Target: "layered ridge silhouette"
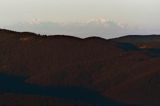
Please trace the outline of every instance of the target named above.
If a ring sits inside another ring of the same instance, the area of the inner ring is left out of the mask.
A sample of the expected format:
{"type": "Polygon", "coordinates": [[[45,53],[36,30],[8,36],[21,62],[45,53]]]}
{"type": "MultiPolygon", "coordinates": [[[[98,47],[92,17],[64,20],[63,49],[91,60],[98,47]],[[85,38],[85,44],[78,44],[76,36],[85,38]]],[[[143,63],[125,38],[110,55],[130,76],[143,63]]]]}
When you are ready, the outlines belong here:
{"type": "MultiPolygon", "coordinates": [[[[104,97],[106,101],[108,100],[112,102],[105,102],[105,104],[110,103],[114,105],[128,105],[132,104],[137,105],[142,104],[140,105],[160,104],[159,100],[160,96],[160,90],[159,92],[160,84],[160,68],[159,64],[160,58],[160,35],[155,35],[141,36],[133,35],[112,39],[107,40],[102,38],[96,37],[90,37],[85,39],[62,35],[46,36],[38,35],[33,33],[25,32],[17,32],[1,29],[0,32],[0,71],[1,75],[0,78],[1,86],[7,86],[5,87],[0,87],[1,93],[0,97],[1,99],[1,104],[7,106],[15,106],[19,105],[28,106],[50,106],[55,105],[59,106],[68,105],[76,105],[101,105],[102,100],[93,99],[93,103],[89,103],[79,98],[75,102],[73,98],[70,100],[66,100],[66,98],[58,98],[52,95],[48,95],[34,94],[34,91],[33,91],[27,95],[23,93],[16,93],[23,89],[19,89],[25,87],[31,89],[30,85],[41,87],[68,87],[85,88],[85,89],[97,92],[97,94],[102,96],[98,98],[104,97]],[[18,79],[18,84],[16,77],[12,76],[21,76],[22,78],[18,79]],[[11,79],[7,76],[3,75],[12,75],[11,79]],[[17,92],[13,92],[12,86],[17,92]],[[11,82],[15,79],[15,83],[11,82]],[[23,87],[21,85],[23,81],[23,87]]],[[[47,92],[46,88],[41,91],[47,92]]],[[[93,95],[90,93],[87,95],[93,95]]]]}

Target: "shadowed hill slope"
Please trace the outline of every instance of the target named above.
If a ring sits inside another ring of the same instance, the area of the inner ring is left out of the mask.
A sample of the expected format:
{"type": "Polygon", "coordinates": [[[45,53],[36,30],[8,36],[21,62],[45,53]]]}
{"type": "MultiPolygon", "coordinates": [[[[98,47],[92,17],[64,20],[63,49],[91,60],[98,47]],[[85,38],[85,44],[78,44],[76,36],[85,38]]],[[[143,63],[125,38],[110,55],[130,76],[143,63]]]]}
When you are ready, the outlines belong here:
{"type": "MultiPolygon", "coordinates": [[[[149,36],[127,36],[119,38],[107,40],[97,37],[91,37],[83,39],[74,37],[61,35],[49,36],[42,36],[31,33],[25,32],[21,33],[5,30],[0,30],[0,73],[12,75],[25,76],[26,78],[24,81],[25,83],[30,84],[45,86],[68,86],[83,87],[99,92],[99,94],[117,101],[128,104],[160,104],[159,100],[160,96],[159,86],[160,82],[160,68],[159,64],[160,58],[160,36],[156,35],[149,36]]],[[[3,104],[10,106],[6,101],[10,98],[12,98],[13,104],[18,105],[15,101],[22,101],[18,104],[27,103],[32,103],[27,106],[39,106],[38,101],[43,102],[41,106],[46,106],[45,103],[49,106],[53,106],[53,101],[58,106],[62,106],[68,102],[62,103],[51,97],[39,96],[35,97],[31,95],[9,94],[1,92],[4,95],[0,95],[0,98],[3,98],[3,104]],[[34,102],[30,99],[30,97],[36,100],[34,102]],[[23,100],[19,99],[23,96],[23,100]]],[[[76,102],[75,106],[82,104],[76,102]]],[[[74,103],[70,102],[69,105],[74,103]]]]}

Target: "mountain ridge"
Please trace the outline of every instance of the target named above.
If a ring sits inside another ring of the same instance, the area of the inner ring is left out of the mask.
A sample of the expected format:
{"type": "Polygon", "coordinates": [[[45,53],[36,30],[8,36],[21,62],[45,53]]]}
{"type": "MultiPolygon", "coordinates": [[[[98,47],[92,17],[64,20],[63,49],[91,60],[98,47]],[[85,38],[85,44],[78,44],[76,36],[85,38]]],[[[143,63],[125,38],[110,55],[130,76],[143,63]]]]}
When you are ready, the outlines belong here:
{"type": "MultiPolygon", "coordinates": [[[[110,98],[116,101],[128,104],[160,104],[159,99],[160,95],[159,88],[159,79],[160,69],[159,65],[160,55],[160,43],[157,39],[160,35],[143,36],[139,36],[135,35],[131,36],[125,36],[120,38],[110,39],[106,39],[94,36],[86,38],[80,38],[69,36],[64,35],[44,36],[28,32],[17,32],[6,30],[0,29],[0,60],[0,73],[6,73],[4,74],[26,76],[28,77],[23,81],[27,84],[34,84],[44,86],[68,86],[84,87],[88,89],[94,90],[98,92],[102,95],[110,98]]],[[[26,101],[31,102],[32,105],[39,105],[36,101],[36,104],[30,100],[26,98],[26,101]]],[[[47,100],[43,100],[43,102],[48,103],[47,100]]],[[[16,97],[18,95],[12,94],[16,97]]],[[[56,106],[63,106],[62,104],[56,106]]],[[[1,96],[3,99],[3,95],[0,95],[1,96]]]]}

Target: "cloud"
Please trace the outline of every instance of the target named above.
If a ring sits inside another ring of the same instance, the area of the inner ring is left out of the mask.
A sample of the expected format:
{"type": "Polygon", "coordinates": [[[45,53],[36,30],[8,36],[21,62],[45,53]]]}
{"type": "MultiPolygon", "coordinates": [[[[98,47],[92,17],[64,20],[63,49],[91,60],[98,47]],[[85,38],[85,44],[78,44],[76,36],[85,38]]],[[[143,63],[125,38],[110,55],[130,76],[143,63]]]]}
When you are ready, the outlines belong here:
{"type": "Polygon", "coordinates": [[[52,35],[59,34],[66,35],[70,35],[84,38],[85,37],[94,36],[98,36],[106,38],[112,38],[125,35],[138,33],[138,29],[136,28],[132,28],[128,26],[123,25],[113,21],[108,20],[101,18],[97,19],[92,19],[86,22],[78,23],[63,23],[47,22],[43,22],[37,19],[32,20],[32,22],[30,23],[17,24],[12,26],[8,26],[7,28],[12,29],[18,31],[29,31],[42,34],[52,35]]]}
{"type": "Polygon", "coordinates": [[[36,18],[35,18],[31,20],[32,21],[28,23],[32,24],[37,24],[41,23],[41,20],[36,18]]]}

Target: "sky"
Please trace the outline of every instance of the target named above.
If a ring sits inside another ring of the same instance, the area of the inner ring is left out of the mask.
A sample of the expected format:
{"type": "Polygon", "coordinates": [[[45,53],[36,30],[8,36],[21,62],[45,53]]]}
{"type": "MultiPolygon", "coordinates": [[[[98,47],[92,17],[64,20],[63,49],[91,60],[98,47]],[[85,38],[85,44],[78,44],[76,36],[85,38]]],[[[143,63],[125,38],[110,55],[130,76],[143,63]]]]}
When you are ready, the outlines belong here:
{"type": "Polygon", "coordinates": [[[159,14],[160,8],[160,0],[0,0],[0,28],[12,29],[18,31],[30,31],[43,34],[63,34],[72,35],[80,37],[95,36],[99,36],[107,38],[131,34],[160,34],[160,12],[159,14]]]}

